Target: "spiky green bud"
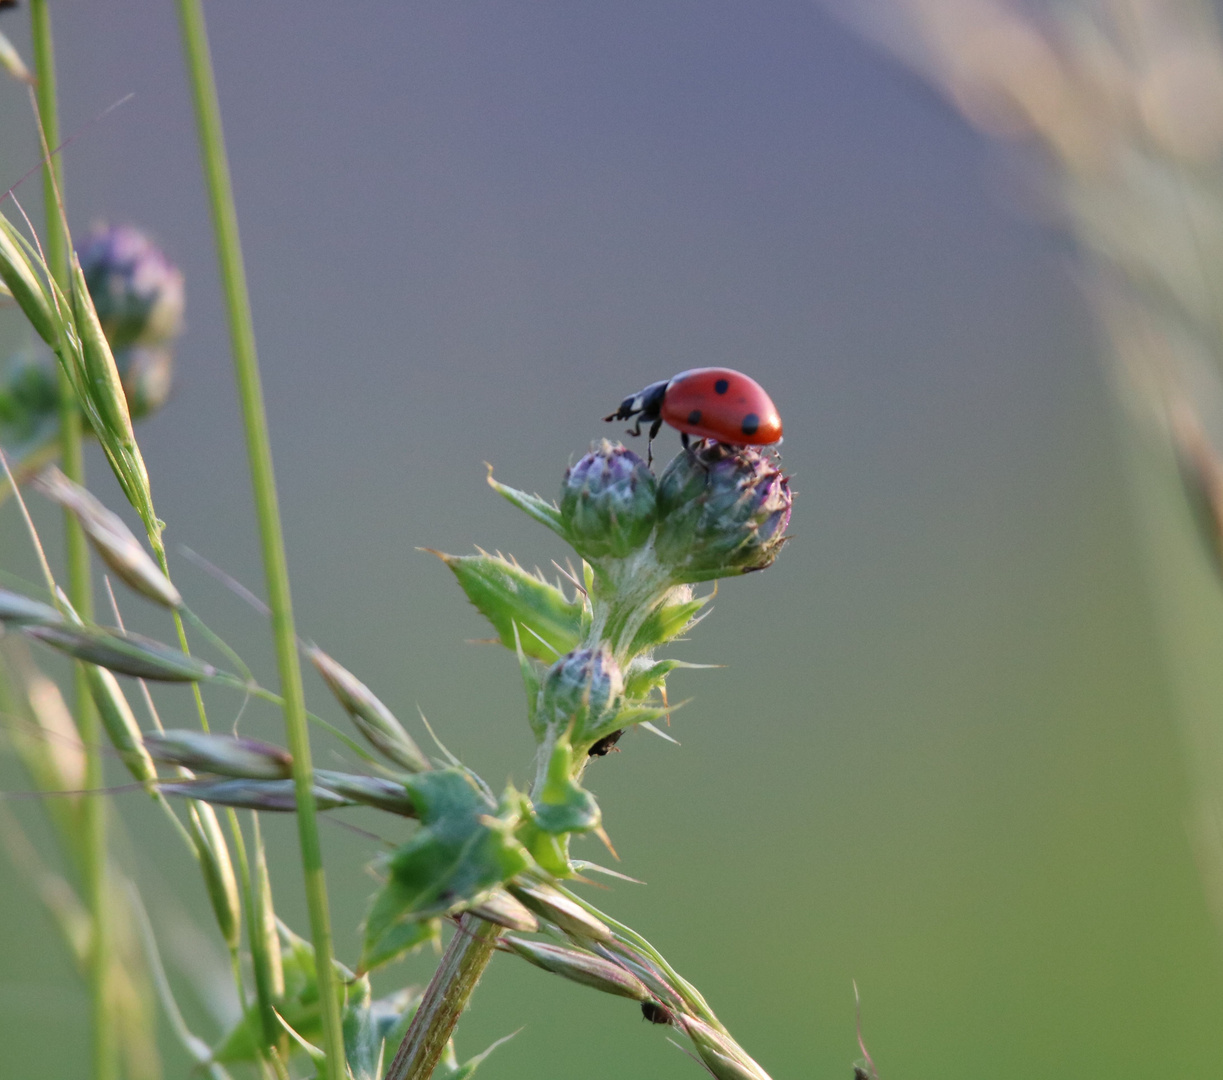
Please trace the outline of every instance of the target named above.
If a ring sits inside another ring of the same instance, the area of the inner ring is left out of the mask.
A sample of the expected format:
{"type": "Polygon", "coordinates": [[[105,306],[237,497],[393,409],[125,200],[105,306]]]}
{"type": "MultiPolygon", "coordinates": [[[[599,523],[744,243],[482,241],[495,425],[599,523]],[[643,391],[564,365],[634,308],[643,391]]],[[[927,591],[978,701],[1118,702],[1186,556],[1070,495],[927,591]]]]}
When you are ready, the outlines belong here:
{"type": "Polygon", "coordinates": [[[603,727],[622,699],[624,687],[623,675],[610,650],[604,644],[596,648],[580,648],[567,653],[554,663],[545,676],[541,691],[537,719],[545,726],[557,725],[567,729],[572,724],[575,731],[574,742],[581,742],[584,733],[603,727]]]}
{"type": "Polygon", "coordinates": [[[184,304],[183,277],[145,233],[133,227],[100,225],[94,229],[79,248],[78,255],[88,288],[104,331],[113,349],[122,349],[134,344],[163,343],[177,336],[181,329],[184,304]]]}
{"type": "Polygon", "coordinates": [[[645,462],[620,444],[602,440],[566,471],[561,490],[560,511],[568,539],[577,552],[586,559],[623,558],[644,545],[654,526],[656,515],[656,481],[645,462]]]}
{"type": "Polygon", "coordinates": [[[673,581],[691,583],[763,569],[772,564],[785,541],[793,497],[787,479],[768,456],[754,447],[736,447],[706,441],[679,455],[669,464],[658,483],[659,524],[654,545],[660,561],[670,567],[673,581]]]}

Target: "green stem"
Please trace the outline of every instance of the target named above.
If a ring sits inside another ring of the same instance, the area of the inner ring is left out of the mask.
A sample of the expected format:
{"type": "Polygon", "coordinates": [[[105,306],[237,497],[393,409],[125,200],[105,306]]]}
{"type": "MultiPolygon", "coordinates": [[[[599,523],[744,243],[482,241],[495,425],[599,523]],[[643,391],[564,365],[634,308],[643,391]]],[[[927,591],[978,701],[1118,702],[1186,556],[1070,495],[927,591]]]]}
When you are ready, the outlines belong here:
{"type": "Polygon", "coordinates": [[[330,1080],[343,1080],[346,1071],[341,1025],[332,961],[333,947],[315,805],[312,797],[313,773],[283,539],[262,390],[230,176],[222,132],[219,105],[200,0],[178,0],[182,38],[191,85],[230,328],[236,381],[242,408],[250,469],[262,550],[289,745],[293,755],[302,864],[316,963],[326,1064],[324,1075],[330,1080]]]}
{"type": "Polygon", "coordinates": [[[459,1019],[495,951],[502,928],[467,913],[462,919],[423,997],[410,1027],[386,1075],[385,1080],[428,1080],[436,1067],[459,1019]]]}
{"type": "MultiPolygon", "coordinates": [[[[84,890],[92,921],[92,943],[89,966],[93,1070],[94,1080],[109,1080],[117,1076],[118,1061],[107,986],[110,963],[110,947],[106,899],[107,868],[105,802],[101,797],[84,800],[82,808],[84,890]]],[[[47,0],[30,0],[31,30],[38,83],[36,93],[43,140],[52,153],[60,140],[53,43],[47,0]]],[[[68,242],[64,223],[56,209],[63,189],[60,160],[51,153],[44,166],[45,250],[50,272],[65,290],[68,284],[68,242]]],[[[65,512],[65,540],[69,599],[76,610],[86,621],[93,615],[89,555],[84,533],[73,516],[65,512]]],[[[86,749],[85,788],[93,791],[104,787],[99,726],[81,663],[75,664],[75,705],[80,735],[86,749]]],[[[84,483],[81,419],[70,381],[61,367],[59,371],[60,409],[60,456],[64,474],[79,484],[84,483]]]]}

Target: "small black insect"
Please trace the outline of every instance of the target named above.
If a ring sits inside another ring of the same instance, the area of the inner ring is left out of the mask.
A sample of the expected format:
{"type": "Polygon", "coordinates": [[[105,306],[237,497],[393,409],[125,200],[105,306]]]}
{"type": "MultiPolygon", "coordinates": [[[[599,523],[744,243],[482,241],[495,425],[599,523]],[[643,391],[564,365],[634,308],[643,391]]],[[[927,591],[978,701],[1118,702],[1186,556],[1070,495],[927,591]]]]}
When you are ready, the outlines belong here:
{"type": "Polygon", "coordinates": [[[594,743],[588,751],[588,757],[604,756],[615,749],[617,743],[624,733],[623,729],[612,732],[594,743]]]}
{"type": "Polygon", "coordinates": [[[666,1007],[654,1001],[647,1001],[641,1003],[641,1010],[644,1018],[653,1024],[664,1025],[674,1024],[675,1019],[674,1014],[666,1007]]]}

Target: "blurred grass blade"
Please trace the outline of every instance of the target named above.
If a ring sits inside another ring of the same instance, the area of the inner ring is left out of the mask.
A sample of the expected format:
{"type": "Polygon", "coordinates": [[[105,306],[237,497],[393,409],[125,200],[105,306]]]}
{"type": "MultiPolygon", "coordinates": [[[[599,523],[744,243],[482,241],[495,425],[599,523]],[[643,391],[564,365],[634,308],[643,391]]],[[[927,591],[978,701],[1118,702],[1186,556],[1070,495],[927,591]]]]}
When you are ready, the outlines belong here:
{"type": "Polygon", "coordinates": [[[263,1030],[264,1046],[271,1046],[283,1041],[280,1025],[275,1012],[274,1002],[285,995],[285,982],[281,949],[266,858],[266,853],[257,814],[253,814],[253,895],[250,914],[249,935],[257,1005],[263,1030]]]}

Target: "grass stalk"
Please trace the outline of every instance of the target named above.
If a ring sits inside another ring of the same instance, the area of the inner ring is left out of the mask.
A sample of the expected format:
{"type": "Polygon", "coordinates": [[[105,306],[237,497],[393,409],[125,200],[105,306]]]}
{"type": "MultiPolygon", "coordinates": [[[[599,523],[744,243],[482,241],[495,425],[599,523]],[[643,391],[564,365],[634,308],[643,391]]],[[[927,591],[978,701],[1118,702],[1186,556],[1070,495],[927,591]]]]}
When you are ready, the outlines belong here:
{"type": "Polygon", "coordinates": [[[439,1062],[447,1044],[480,978],[494,954],[502,928],[467,913],[462,919],[424,995],[406,1035],[386,1075],[385,1080],[428,1080],[439,1062]]]}
{"type": "Polygon", "coordinates": [[[178,0],[181,31],[194,104],[230,328],[236,382],[242,407],[249,461],[287,729],[297,795],[299,833],[305,888],[316,960],[326,1063],[322,1074],[329,1080],[343,1080],[345,1073],[341,1020],[336,994],[331,927],[315,805],[312,795],[313,773],[282,530],[248,294],[216,88],[200,0],[178,0]]]}
{"type": "MultiPolygon", "coordinates": [[[[84,799],[82,811],[84,889],[92,925],[89,977],[91,1008],[91,1045],[94,1080],[111,1080],[118,1075],[117,1049],[107,986],[110,967],[110,938],[106,898],[107,888],[106,803],[103,797],[84,799]]],[[[30,0],[31,29],[37,79],[36,98],[44,145],[52,149],[59,145],[60,137],[53,41],[47,0],[30,0]]],[[[57,205],[63,188],[60,158],[49,152],[44,167],[45,247],[49,270],[64,289],[68,283],[68,239],[57,205]]],[[[75,714],[85,750],[85,787],[91,791],[105,787],[99,725],[81,663],[74,664],[75,714]]],[[[76,483],[84,484],[81,416],[69,379],[59,366],[59,450],[63,472],[76,483]]],[[[85,620],[93,616],[89,553],[83,530],[71,513],[65,512],[64,521],[69,600],[85,620]]]]}

